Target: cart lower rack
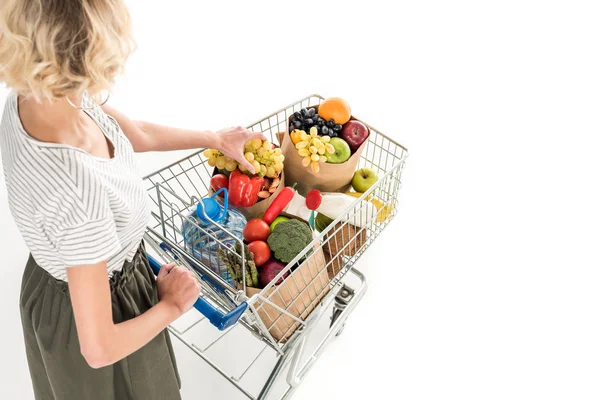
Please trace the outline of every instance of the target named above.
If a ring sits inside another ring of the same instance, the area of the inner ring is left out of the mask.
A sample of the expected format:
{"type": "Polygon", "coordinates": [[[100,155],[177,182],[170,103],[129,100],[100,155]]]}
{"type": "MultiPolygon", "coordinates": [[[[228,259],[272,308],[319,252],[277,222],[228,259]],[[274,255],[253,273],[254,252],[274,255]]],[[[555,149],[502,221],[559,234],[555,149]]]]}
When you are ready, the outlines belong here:
{"type": "MultiPolygon", "coordinates": [[[[373,169],[381,178],[314,239],[270,284],[260,291],[232,285],[227,275],[220,272],[211,257],[191,253],[186,246],[182,228],[183,224],[196,224],[189,217],[189,210],[208,194],[212,169],[200,151],[145,177],[147,189],[152,202],[152,216],[145,237],[153,269],[167,262],[175,262],[192,270],[202,282],[202,294],[195,306],[205,317],[190,312],[170,326],[170,332],[225,380],[243,397],[250,399],[288,399],[330,341],[341,332],[349,315],[367,290],[365,276],[352,266],[396,215],[402,170],[408,153],[405,148],[369,126],[370,134],[358,166],[373,169]],[[371,201],[380,205],[365,224],[365,208],[371,201]],[[214,325],[200,340],[197,334],[198,327],[214,325]],[[287,278],[279,286],[274,283],[287,274],[287,278]],[[261,378],[248,377],[259,370],[261,378]]],[[[286,122],[291,115],[302,108],[320,104],[324,97],[312,95],[284,108],[249,126],[251,130],[263,132],[273,143],[278,143],[277,134],[286,130],[286,122]]],[[[225,230],[226,235],[217,235],[195,225],[210,246],[218,246],[244,262],[244,254],[237,254],[232,243],[243,241],[225,230]]]]}

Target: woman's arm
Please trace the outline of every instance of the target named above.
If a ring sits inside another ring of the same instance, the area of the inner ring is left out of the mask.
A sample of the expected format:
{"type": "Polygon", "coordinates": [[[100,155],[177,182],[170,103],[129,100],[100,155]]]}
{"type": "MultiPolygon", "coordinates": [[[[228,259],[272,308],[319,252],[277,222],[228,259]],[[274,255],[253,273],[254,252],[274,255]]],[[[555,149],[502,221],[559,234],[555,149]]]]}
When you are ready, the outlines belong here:
{"type": "Polygon", "coordinates": [[[146,344],[186,311],[190,309],[200,294],[200,284],[191,272],[182,267],[176,267],[172,264],[163,266],[157,278],[160,300],[155,306],[136,318],[117,324],[113,323],[111,295],[106,267],[106,262],[91,266],[71,267],[67,269],[68,285],[82,354],[92,368],[100,368],[114,363],[126,357],[146,344]]]}
{"type": "Polygon", "coordinates": [[[252,132],[242,127],[228,128],[216,132],[206,131],[198,131],[169,127],[142,121],[133,121],[117,110],[106,105],[102,107],[104,111],[115,119],[132,144],[136,152],[179,150],[201,148],[211,148],[218,149],[227,156],[236,160],[253,174],[255,168],[246,160],[243,154],[244,143],[253,138],[267,139],[261,132],[252,132]]]}

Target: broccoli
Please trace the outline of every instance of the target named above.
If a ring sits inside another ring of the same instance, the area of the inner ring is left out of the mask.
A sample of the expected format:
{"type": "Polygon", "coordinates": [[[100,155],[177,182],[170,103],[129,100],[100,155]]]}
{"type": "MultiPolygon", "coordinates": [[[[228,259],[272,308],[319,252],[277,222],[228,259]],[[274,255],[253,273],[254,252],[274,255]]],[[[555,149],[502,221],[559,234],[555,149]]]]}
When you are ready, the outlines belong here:
{"type": "Polygon", "coordinates": [[[307,224],[295,219],[289,219],[291,220],[278,223],[268,238],[267,241],[276,258],[281,261],[287,263],[294,259],[312,240],[312,234],[311,230],[307,224]]]}

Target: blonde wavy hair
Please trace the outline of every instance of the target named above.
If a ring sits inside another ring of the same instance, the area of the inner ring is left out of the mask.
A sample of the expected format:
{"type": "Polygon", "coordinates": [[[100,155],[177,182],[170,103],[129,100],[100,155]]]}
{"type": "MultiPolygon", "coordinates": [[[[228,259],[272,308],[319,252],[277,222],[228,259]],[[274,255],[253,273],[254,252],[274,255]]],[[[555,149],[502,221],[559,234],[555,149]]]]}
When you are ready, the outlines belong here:
{"type": "Polygon", "coordinates": [[[52,101],[69,96],[80,96],[86,91],[92,96],[96,96],[101,92],[110,88],[116,76],[121,72],[128,57],[136,46],[131,35],[130,18],[128,11],[122,0],[0,0],[4,4],[0,5],[0,80],[20,94],[33,96],[37,101],[47,100],[52,101]]]}

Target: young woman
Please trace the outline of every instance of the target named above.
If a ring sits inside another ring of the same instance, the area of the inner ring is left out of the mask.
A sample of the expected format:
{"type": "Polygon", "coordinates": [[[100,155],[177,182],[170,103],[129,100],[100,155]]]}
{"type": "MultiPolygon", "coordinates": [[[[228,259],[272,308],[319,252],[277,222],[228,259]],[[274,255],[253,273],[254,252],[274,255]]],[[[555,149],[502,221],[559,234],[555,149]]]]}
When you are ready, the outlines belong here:
{"type": "Polygon", "coordinates": [[[243,145],[250,138],[263,136],[238,127],[217,132],[184,130],[131,120],[116,110],[104,104],[113,79],[121,70],[132,48],[129,16],[122,0],[4,0],[0,8],[0,79],[13,90],[7,99],[0,127],[0,147],[11,212],[31,253],[23,276],[20,304],[27,356],[36,399],[75,400],[178,399],[180,384],[176,365],[166,326],[192,307],[201,289],[197,279],[183,268],[172,265],[163,266],[156,281],[149,267],[142,239],[148,216],[145,192],[135,164],[134,152],[213,147],[236,159],[252,172],[252,167],[242,155],[243,145]]]}

